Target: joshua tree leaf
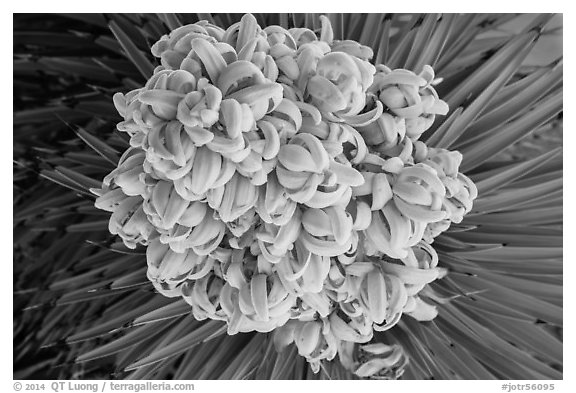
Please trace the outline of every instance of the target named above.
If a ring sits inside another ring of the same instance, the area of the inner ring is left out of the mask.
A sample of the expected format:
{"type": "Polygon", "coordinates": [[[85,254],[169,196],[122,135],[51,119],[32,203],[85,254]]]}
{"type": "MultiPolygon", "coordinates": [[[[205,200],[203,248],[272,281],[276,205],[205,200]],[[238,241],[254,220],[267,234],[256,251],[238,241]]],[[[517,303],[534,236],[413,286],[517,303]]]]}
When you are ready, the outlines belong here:
{"type": "MultiPolygon", "coordinates": [[[[474,352],[479,359],[485,355],[496,356],[503,362],[495,361],[491,363],[491,368],[497,364],[502,367],[505,358],[508,363],[512,360],[516,361],[516,366],[524,367],[544,378],[549,378],[553,379],[561,375],[559,372],[544,364],[522,351],[516,348],[500,338],[488,329],[473,319],[461,312],[457,312],[455,308],[449,307],[460,320],[465,322],[468,326],[473,335],[466,335],[471,341],[467,344],[460,342],[464,345],[469,346],[468,344],[475,346],[481,341],[486,350],[482,353],[474,352]]],[[[507,372],[513,371],[508,369],[507,372]]],[[[518,373],[515,371],[513,375],[518,373]]]]}
{"type": "Polygon", "coordinates": [[[444,363],[446,367],[451,370],[454,376],[464,379],[497,379],[492,375],[472,356],[458,345],[445,338],[440,329],[432,322],[430,329],[422,329],[427,344],[435,355],[435,359],[444,363]]]}
{"type": "MultiPolygon", "coordinates": [[[[562,237],[552,233],[547,235],[539,235],[531,234],[529,230],[524,233],[514,233],[508,232],[510,225],[509,221],[504,219],[500,221],[508,222],[508,225],[501,228],[493,225],[479,225],[477,229],[466,232],[452,233],[449,237],[454,238],[466,243],[492,243],[499,241],[508,245],[519,246],[538,246],[542,247],[547,246],[558,247],[562,247],[562,237]]],[[[516,228],[525,228],[525,226],[519,226],[516,228]]],[[[514,216],[519,215],[515,211],[514,216]]],[[[498,213],[502,215],[507,213],[498,213]]]]}
{"type": "Polygon", "coordinates": [[[454,281],[460,286],[466,288],[470,291],[485,290],[479,296],[497,302],[501,302],[506,298],[506,303],[513,306],[512,308],[527,315],[533,316],[534,320],[540,319],[553,324],[561,325],[561,308],[550,303],[526,294],[507,288],[498,285],[479,277],[472,277],[460,275],[454,275],[454,281]]]}
{"type": "Polygon", "coordinates": [[[535,107],[524,116],[508,124],[502,126],[487,135],[484,143],[467,146],[461,149],[464,158],[461,170],[468,171],[478,166],[499,152],[530,133],[537,127],[556,116],[562,109],[562,91],[560,90],[535,107]]]}
{"type": "Polygon", "coordinates": [[[40,171],[40,176],[55,183],[68,188],[79,193],[89,197],[93,196],[88,192],[81,186],[77,183],[69,178],[55,171],[45,170],[40,171]]]}
{"type": "Polygon", "coordinates": [[[508,341],[514,343],[519,347],[525,348],[533,354],[545,357],[547,361],[558,364],[562,364],[562,357],[563,349],[562,342],[552,335],[545,329],[533,323],[525,323],[513,321],[506,318],[495,317],[485,318],[484,322],[488,325],[496,332],[508,341]]]}
{"type": "Polygon", "coordinates": [[[510,183],[519,178],[525,176],[548,161],[556,158],[560,156],[562,149],[558,148],[527,161],[518,163],[517,163],[505,168],[500,168],[490,176],[486,176],[481,180],[475,182],[480,195],[484,195],[492,193],[502,187],[506,186],[510,183]]]}
{"type": "Polygon", "coordinates": [[[383,16],[382,14],[368,14],[362,26],[362,30],[359,38],[359,42],[364,45],[372,47],[374,50],[374,41],[379,35],[374,33],[379,31],[382,22],[383,16]]]}
{"type": "Polygon", "coordinates": [[[62,175],[71,181],[75,183],[86,191],[89,191],[90,188],[98,188],[102,186],[102,183],[89,177],[75,171],[71,169],[60,166],[57,166],[55,169],[56,172],[62,175]]]}
{"type": "Polygon", "coordinates": [[[92,135],[82,128],[78,127],[75,131],[78,136],[95,151],[112,164],[116,166],[119,159],[118,152],[107,144],[96,137],[92,135]]]}
{"type": "Polygon", "coordinates": [[[498,194],[479,199],[475,204],[473,214],[481,212],[484,213],[500,210],[508,206],[517,206],[521,204],[529,202],[538,198],[549,196],[552,192],[562,190],[562,179],[554,179],[549,181],[531,186],[522,188],[522,193],[518,193],[518,188],[512,188],[501,190],[498,194]]]}
{"type": "Polygon", "coordinates": [[[465,108],[461,116],[456,119],[446,131],[442,138],[436,145],[441,148],[448,148],[463,135],[468,130],[467,126],[473,122],[480,114],[484,109],[488,103],[508,81],[516,71],[529,52],[532,47],[527,47],[517,54],[503,69],[499,70],[497,77],[465,108]]]}
{"type": "Polygon", "coordinates": [[[297,356],[297,351],[295,346],[290,346],[283,351],[277,354],[276,359],[273,370],[270,375],[270,380],[281,380],[290,379],[293,371],[293,366],[295,359],[297,356]]]}
{"type": "Polygon", "coordinates": [[[110,29],[122,47],[125,53],[128,58],[140,72],[144,78],[148,78],[152,75],[154,67],[145,55],[138,48],[131,39],[120,27],[115,21],[111,21],[109,24],[110,29]]]}
{"type": "Polygon", "coordinates": [[[226,343],[229,342],[229,336],[221,336],[206,342],[201,343],[186,352],[182,361],[183,366],[178,369],[178,373],[175,377],[175,379],[197,379],[198,375],[205,365],[207,360],[210,356],[210,354],[217,353],[218,349],[226,348],[226,343]]]}
{"type": "Polygon", "coordinates": [[[225,332],[225,328],[220,321],[209,321],[185,336],[158,350],[143,358],[127,367],[125,371],[129,371],[158,362],[165,359],[182,353],[200,343],[225,332]]]}
{"type": "Polygon", "coordinates": [[[19,125],[27,123],[41,123],[52,122],[59,119],[62,119],[71,123],[86,119],[86,114],[80,113],[64,106],[47,106],[47,107],[25,110],[19,111],[14,114],[14,125],[19,125]]]}
{"type": "Polygon", "coordinates": [[[106,27],[106,20],[102,14],[92,13],[65,13],[61,15],[66,17],[79,20],[83,22],[95,25],[101,27],[106,27]]]}
{"type": "Polygon", "coordinates": [[[154,336],[159,334],[167,329],[172,325],[168,324],[160,324],[156,325],[151,324],[131,329],[131,331],[123,336],[115,340],[93,350],[82,354],[76,358],[76,362],[84,362],[112,355],[139,343],[150,339],[154,336]]]}
{"type": "Polygon", "coordinates": [[[404,34],[400,34],[401,40],[395,47],[391,53],[388,59],[385,60],[385,64],[392,69],[401,68],[406,61],[409,54],[412,43],[413,42],[418,31],[418,29],[413,29],[408,31],[404,34]]]}
{"type": "Polygon", "coordinates": [[[231,379],[238,380],[247,379],[260,361],[263,354],[262,351],[262,346],[265,336],[264,334],[256,334],[245,346],[243,351],[239,353],[234,361],[228,368],[226,371],[230,370],[230,371],[234,370],[234,373],[230,375],[229,373],[225,372],[218,376],[219,379],[231,379]]]}
{"type": "Polygon", "coordinates": [[[77,303],[90,301],[96,299],[110,297],[118,295],[123,292],[127,292],[127,290],[115,290],[115,291],[104,289],[94,289],[88,290],[82,289],[80,290],[72,291],[68,292],[60,297],[57,301],[57,305],[64,305],[73,304],[77,303]]]}
{"type": "MultiPolygon", "coordinates": [[[[530,209],[523,209],[511,211],[486,214],[468,219],[468,222],[482,224],[496,224],[500,223],[520,225],[544,225],[556,223],[561,223],[563,218],[563,211],[560,203],[554,202],[555,206],[542,208],[530,209]]],[[[558,236],[559,240],[562,237],[558,236]]]]}
{"type": "Polygon", "coordinates": [[[535,286],[535,280],[531,280],[507,275],[500,275],[488,272],[482,272],[481,274],[483,278],[487,279],[499,284],[520,292],[529,294],[539,298],[544,298],[548,301],[553,300],[562,300],[562,296],[563,290],[561,285],[540,282],[535,286]]]}
{"type": "Polygon", "coordinates": [[[493,351],[486,350],[478,352],[478,349],[484,347],[484,344],[475,339],[454,326],[452,323],[457,320],[446,314],[441,316],[436,323],[438,324],[439,328],[453,340],[469,352],[473,354],[476,359],[483,364],[489,366],[485,366],[490,373],[494,374],[497,379],[518,379],[530,372],[527,368],[520,364],[512,364],[507,356],[493,351]]]}
{"type": "Polygon", "coordinates": [[[182,24],[177,15],[173,13],[160,13],[156,15],[158,15],[159,19],[163,21],[170,30],[174,30],[177,28],[182,26],[182,24]]]}
{"type": "Polygon", "coordinates": [[[452,90],[452,92],[446,95],[445,100],[450,107],[457,107],[469,100],[469,97],[475,97],[489,85],[493,79],[498,76],[503,69],[508,66],[510,62],[514,60],[532,46],[537,36],[537,32],[531,32],[526,34],[515,36],[503,47],[464,81],[452,90]]]}
{"type": "Polygon", "coordinates": [[[417,29],[417,31],[413,41],[410,47],[410,51],[406,60],[402,66],[402,68],[411,69],[415,70],[416,72],[420,72],[423,64],[419,64],[419,59],[426,50],[429,44],[429,41],[438,22],[440,15],[431,13],[433,14],[426,14],[417,29]]]}
{"type": "MultiPolygon", "coordinates": [[[[506,99],[501,101],[500,105],[489,108],[489,111],[484,112],[480,118],[468,127],[466,142],[473,140],[479,141],[483,135],[496,127],[509,121],[515,117],[523,114],[527,108],[532,107],[535,102],[553,89],[557,88],[561,82],[562,78],[562,65],[556,65],[546,72],[546,68],[544,68],[541,77],[534,81],[531,76],[538,73],[538,71],[530,75],[515,83],[508,88],[501,89],[500,93],[506,93],[506,99]]],[[[497,100],[500,94],[497,94],[493,102],[497,100]]]]}
{"type": "Polygon", "coordinates": [[[190,305],[181,299],[179,300],[173,301],[166,305],[160,308],[158,308],[145,314],[141,315],[134,319],[132,323],[134,325],[139,325],[173,318],[189,314],[191,311],[190,305]]]}
{"type": "Polygon", "coordinates": [[[148,310],[154,309],[160,307],[168,302],[169,300],[162,297],[155,296],[149,298],[148,301],[137,307],[132,310],[126,311],[116,317],[108,319],[104,323],[94,326],[70,336],[65,340],[70,344],[85,340],[89,340],[104,335],[113,333],[122,328],[136,316],[148,312],[148,310]]]}
{"type": "MultiPolygon", "coordinates": [[[[562,275],[562,261],[550,260],[544,264],[538,260],[529,260],[521,261],[513,260],[509,261],[505,260],[483,260],[480,265],[467,261],[463,258],[457,258],[448,254],[443,252],[439,252],[444,265],[455,271],[462,271],[467,273],[469,271],[474,272],[478,269],[488,269],[492,272],[534,275],[562,275]]],[[[450,281],[448,276],[447,280],[450,281]]]]}
{"type": "Polygon", "coordinates": [[[118,276],[110,285],[110,288],[114,290],[122,289],[131,288],[138,286],[142,286],[148,284],[148,281],[146,277],[146,267],[142,267],[138,269],[130,272],[122,276],[118,276]]]}
{"type": "Polygon", "coordinates": [[[91,59],[77,58],[53,57],[45,57],[38,59],[39,63],[45,66],[47,70],[52,70],[59,73],[75,75],[89,80],[92,79],[104,82],[116,82],[117,80],[113,73],[95,63],[91,59]]]}
{"type": "Polygon", "coordinates": [[[448,43],[448,38],[457,19],[454,14],[447,14],[441,16],[432,35],[428,39],[428,41],[421,52],[416,63],[414,65],[414,69],[418,70],[427,64],[435,68],[440,55],[448,43]]]}
{"type": "Polygon", "coordinates": [[[68,50],[82,47],[91,46],[91,42],[85,37],[68,33],[39,31],[24,31],[18,32],[14,32],[14,44],[16,47],[20,46],[45,47],[51,48],[52,47],[68,49],[68,50]]]}
{"type": "Polygon", "coordinates": [[[474,250],[468,251],[456,251],[452,252],[452,255],[464,257],[468,259],[476,261],[505,259],[540,259],[545,260],[551,258],[561,258],[562,254],[562,247],[521,247],[505,246],[499,248],[474,250]]]}
{"type": "Polygon", "coordinates": [[[389,42],[390,30],[391,22],[389,18],[385,18],[383,23],[382,32],[378,37],[375,43],[375,52],[374,50],[375,55],[374,59],[376,64],[381,64],[385,62],[389,55],[389,42]]]}

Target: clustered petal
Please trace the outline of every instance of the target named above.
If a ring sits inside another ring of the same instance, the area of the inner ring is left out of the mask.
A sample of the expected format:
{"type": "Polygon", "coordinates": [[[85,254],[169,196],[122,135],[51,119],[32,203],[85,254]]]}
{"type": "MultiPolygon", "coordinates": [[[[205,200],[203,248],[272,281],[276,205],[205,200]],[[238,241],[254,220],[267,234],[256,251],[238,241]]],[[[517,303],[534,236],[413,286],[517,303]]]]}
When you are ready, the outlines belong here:
{"type": "Polygon", "coordinates": [[[114,104],[124,119],[117,128],[130,136],[130,146],[98,191],[97,207],[112,212],[109,231],[120,236],[128,248],[147,246],[148,277],[158,291],[168,297],[181,297],[190,304],[195,318],[226,321],[229,334],[254,331],[273,332],[278,351],[293,343],[317,373],[322,361],[339,356],[343,365],[362,377],[397,378],[408,361],[401,346],[372,342],[374,333],[392,328],[404,314],[419,320],[431,320],[438,314],[426,286],[447,273],[438,266],[438,257],[431,245],[435,237],[470,211],[478,192],[472,181],[458,171],[462,156],[457,152],[427,147],[418,137],[431,126],[436,115],[445,115],[449,109],[433,89],[434,71],[427,65],[419,72],[371,65],[372,50],[353,41],[334,40],[329,20],[322,15],[319,35],[308,29],[271,26],[262,29],[251,14],[225,30],[204,21],[176,29],[153,45],[152,52],[161,62],[144,87],[114,97],[114,104]]]}

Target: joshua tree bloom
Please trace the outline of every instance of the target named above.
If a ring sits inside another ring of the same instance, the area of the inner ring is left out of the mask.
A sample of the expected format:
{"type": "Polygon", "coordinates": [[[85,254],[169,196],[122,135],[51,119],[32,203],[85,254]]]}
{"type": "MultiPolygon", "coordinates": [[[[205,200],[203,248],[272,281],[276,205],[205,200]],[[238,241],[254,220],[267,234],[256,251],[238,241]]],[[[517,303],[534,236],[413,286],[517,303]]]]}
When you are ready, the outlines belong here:
{"type": "Polygon", "coordinates": [[[293,342],[316,372],[340,350],[342,363],[360,377],[397,375],[407,362],[401,348],[369,343],[375,331],[390,330],[405,314],[417,320],[432,320],[437,313],[423,289],[446,273],[437,267],[437,256],[430,243],[435,236],[469,212],[477,193],[474,183],[458,172],[462,155],[443,149],[429,149],[417,138],[431,126],[436,115],[445,115],[448,108],[431,85],[435,74],[429,65],[419,72],[371,65],[372,50],[355,42],[334,40],[330,21],[323,16],[320,36],[307,29],[260,28],[252,15],[248,15],[225,31],[202,22],[178,28],[155,44],[151,50],[162,62],[143,88],[115,95],[114,104],[125,119],[117,128],[129,134],[138,153],[131,153],[107,179],[139,195],[123,202],[97,206],[113,211],[111,223],[128,214],[134,214],[122,228],[111,224],[110,230],[130,245],[138,241],[147,246],[148,277],[165,296],[182,296],[193,308],[196,318],[223,320],[228,324],[228,334],[275,331],[278,351],[293,342]],[[350,350],[364,354],[353,357],[350,350]]]}

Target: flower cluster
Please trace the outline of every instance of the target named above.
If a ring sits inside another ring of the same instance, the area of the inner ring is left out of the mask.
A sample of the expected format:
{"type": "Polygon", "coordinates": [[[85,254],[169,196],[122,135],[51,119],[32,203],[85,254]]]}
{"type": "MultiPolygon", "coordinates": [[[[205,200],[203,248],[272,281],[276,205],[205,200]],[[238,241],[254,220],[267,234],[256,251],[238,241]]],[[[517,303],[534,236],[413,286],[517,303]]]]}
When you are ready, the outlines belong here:
{"type": "Polygon", "coordinates": [[[162,37],[151,49],[161,63],[144,87],[114,97],[115,106],[124,119],[117,128],[129,134],[131,146],[121,158],[117,168],[105,178],[95,206],[111,212],[109,231],[120,236],[127,247],[147,246],[148,277],[162,295],[186,299],[199,321],[208,318],[227,322],[229,334],[252,331],[272,332],[278,350],[293,343],[317,372],[322,360],[332,360],[339,352],[342,363],[360,376],[396,377],[407,360],[400,347],[371,343],[374,332],[390,329],[405,314],[422,321],[434,318],[438,311],[422,289],[445,274],[431,245],[434,238],[469,211],[477,192],[473,183],[458,171],[461,154],[428,147],[418,138],[431,126],[436,115],[444,115],[449,110],[433,89],[434,72],[426,65],[420,73],[371,65],[372,50],[355,42],[334,40],[329,20],[322,15],[319,35],[306,28],[260,27],[252,15],[246,15],[226,31],[205,21],[181,27],[162,37]]]}

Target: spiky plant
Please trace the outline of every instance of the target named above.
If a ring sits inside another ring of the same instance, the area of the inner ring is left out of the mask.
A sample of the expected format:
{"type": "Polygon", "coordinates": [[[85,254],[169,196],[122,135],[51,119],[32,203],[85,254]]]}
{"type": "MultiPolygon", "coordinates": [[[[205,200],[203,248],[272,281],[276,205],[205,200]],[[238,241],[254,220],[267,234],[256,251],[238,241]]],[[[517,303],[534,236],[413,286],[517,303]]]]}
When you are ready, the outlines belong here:
{"type": "MultiPolygon", "coordinates": [[[[221,14],[68,14],[64,15],[15,15],[14,60],[14,362],[15,378],[238,379],[340,379],[357,377],[338,358],[320,363],[321,372],[314,373],[295,345],[276,351],[271,333],[226,334],[226,324],[220,321],[197,321],[185,300],[158,295],[146,275],[145,247],[129,248],[108,232],[109,214],[94,207],[94,189],[102,189],[102,179],[117,167],[121,155],[129,146],[129,135],[115,129],[121,119],[114,107],[112,95],[142,87],[158,65],[149,50],[160,37],[181,26],[203,20],[225,29],[239,21],[242,15],[221,14]]],[[[549,32],[550,15],[538,15],[521,32],[493,34],[516,15],[482,15],[328,14],[335,40],[354,40],[373,49],[372,63],[418,71],[430,64],[439,79],[434,87],[451,109],[446,116],[440,116],[420,138],[427,146],[461,151],[463,159],[459,169],[475,182],[479,194],[465,220],[453,224],[433,241],[441,266],[449,272],[442,280],[430,282],[426,300],[438,306],[438,316],[425,323],[405,316],[391,329],[373,334],[372,343],[385,343],[395,359],[381,376],[414,379],[562,379],[562,148],[522,150],[522,140],[543,145],[537,137],[557,128],[562,110],[562,59],[553,59],[545,66],[527,67],[524,61],[540,38],[549,32]]],[[[304,27],[319,31],[324,27],[318,14],[255,14],[259,26],[304,27]]],[[[354,358],[360,362],[370,359],[369,351],[356,346],[354,358]]]]}

